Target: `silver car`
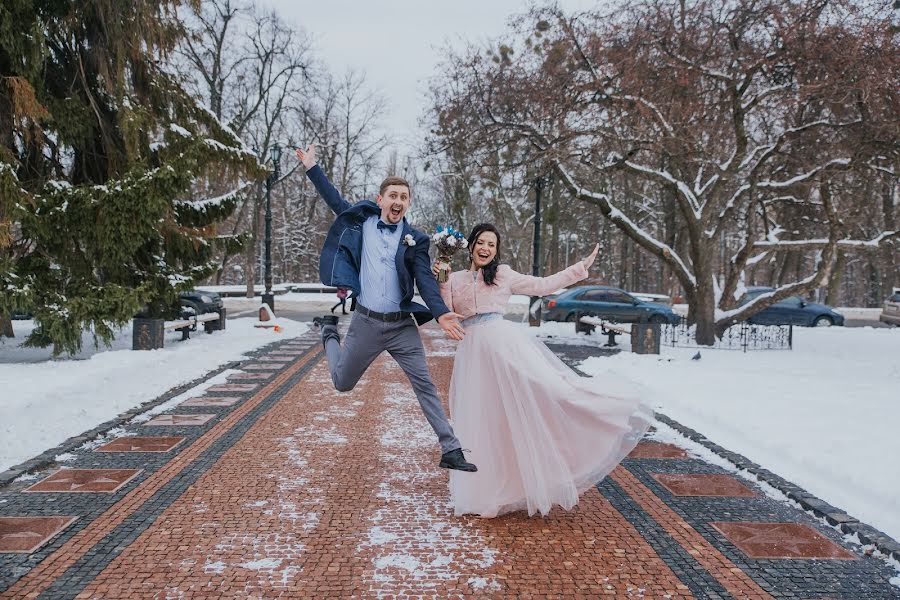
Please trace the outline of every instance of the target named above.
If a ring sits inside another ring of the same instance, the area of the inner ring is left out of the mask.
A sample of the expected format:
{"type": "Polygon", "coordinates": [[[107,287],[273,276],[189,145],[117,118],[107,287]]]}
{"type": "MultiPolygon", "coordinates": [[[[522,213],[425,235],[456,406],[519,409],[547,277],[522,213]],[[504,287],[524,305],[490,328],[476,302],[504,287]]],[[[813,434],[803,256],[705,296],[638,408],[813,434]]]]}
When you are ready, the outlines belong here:
{"type": "Polygon", "coordinates": [[[893,294],[884,302],[882,312],[879,318],[882,322],[892,325],[900,326],[900,288],[895,288],[893,294]]]}

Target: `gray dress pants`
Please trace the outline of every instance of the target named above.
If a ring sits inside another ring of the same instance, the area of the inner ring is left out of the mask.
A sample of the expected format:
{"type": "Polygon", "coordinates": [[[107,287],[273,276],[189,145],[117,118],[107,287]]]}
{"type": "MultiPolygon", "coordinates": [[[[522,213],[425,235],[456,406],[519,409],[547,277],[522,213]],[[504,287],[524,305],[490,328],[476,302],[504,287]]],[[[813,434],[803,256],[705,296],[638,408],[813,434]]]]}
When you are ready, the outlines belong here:
{"type": "Polygon", "coordinates": [[[354,311],[352,319],[342,346],[335,327],[326,325],[322,330],[323,342],[334,386],[340,392],[352,390],[372,362],[384,351],[389,352],[408,377],[419,402],[422,412],[437,435],[444,453],[461,447],[447,418],[427,367],[424,349],[415,321],[412,317],[393,322],[385,322],[354,311]]]}

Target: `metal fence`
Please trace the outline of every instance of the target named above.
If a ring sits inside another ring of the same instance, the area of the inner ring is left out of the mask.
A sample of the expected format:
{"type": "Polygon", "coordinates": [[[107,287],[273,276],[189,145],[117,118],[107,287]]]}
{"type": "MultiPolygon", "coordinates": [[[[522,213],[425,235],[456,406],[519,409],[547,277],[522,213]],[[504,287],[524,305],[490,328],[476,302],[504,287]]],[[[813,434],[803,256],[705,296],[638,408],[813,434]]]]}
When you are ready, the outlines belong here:
{"type": "MultiPolygon", "coordinates": [[[[792,325],[754,325],[746,322],[742,322],[731,327],[724,332],[721,339],[717,338],[715,343],[712,347],[719,349],[748,351],[763,350],[792,350],[792,325]]],[[[668,324],[663,326],[661,334],[661,345],[670,347],[699,348],[709,347],[698,345],[695,340],[696,325],[688,326],[684,318],[681,323],[674,325],[668,324]]]]}

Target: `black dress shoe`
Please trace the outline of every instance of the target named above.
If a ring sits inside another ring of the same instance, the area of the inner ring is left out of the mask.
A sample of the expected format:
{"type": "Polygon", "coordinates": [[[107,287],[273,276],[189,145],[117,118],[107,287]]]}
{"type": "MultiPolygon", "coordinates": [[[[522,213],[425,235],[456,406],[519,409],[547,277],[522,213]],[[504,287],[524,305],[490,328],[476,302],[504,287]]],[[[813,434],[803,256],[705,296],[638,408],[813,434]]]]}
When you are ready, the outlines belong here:
{"type": "Polygon", "coordinates": [[[321,317],[315,317],[313,320],[314,325],[315,325],[321,329],[323,327],[327,325],[338,326],[338,317],[335,315],[326,315],[321,317]]]}
{"type": "Polygon", "coordinates": [[[476,472],[478,468],[474,464],[467,462],[462,450],[458,448],[442,454],[439,466],[443,468],[453,469],[468,472],[476,472]]]}

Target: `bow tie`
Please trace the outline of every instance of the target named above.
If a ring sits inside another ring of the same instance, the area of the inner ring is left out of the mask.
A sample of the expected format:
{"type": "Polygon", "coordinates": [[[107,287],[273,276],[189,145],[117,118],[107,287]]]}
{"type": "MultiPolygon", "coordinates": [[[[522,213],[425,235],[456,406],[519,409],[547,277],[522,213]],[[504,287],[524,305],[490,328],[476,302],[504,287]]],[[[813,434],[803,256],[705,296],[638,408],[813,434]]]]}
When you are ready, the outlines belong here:
{"type": "Polygon", "coordinates": [[[397,228],[398,224],[388,224],[383,221],[379,220],[376,227],[380,230],[385,228],[391,232],[395,232],[397,228]]]}

